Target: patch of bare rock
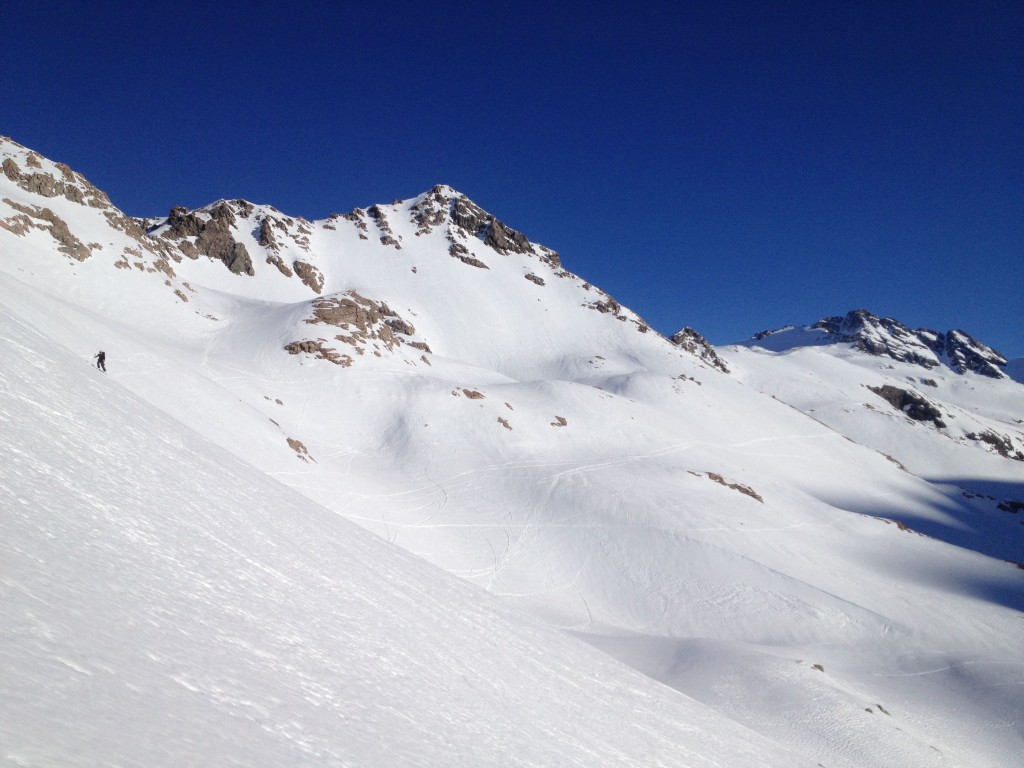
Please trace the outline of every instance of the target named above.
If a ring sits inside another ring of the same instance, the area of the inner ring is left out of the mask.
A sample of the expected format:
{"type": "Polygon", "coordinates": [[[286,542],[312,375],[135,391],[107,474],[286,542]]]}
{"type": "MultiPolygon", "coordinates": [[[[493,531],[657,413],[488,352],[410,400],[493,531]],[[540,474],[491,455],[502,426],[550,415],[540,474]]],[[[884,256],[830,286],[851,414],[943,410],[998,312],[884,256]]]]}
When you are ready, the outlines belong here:
{"type": "MultiPolygon", "coordinates": [[[[331,326],[342,331],[334,335],[334,340],[351,348],[356,355],[363,355],[367,352],[379,357],[392,352],[401,346],[408,346],[420,351],[430,353],[430,348],[426,343],[414,340],[415,328],[384,303],[367,298],[353,291],[344,294],[316,299],[312,306],[312,317],[305,320],[306,324],[331,326]]],[[[346,353],[340,353],[325,339],[296,341],[286,345],[285,349],[292,354],[308,354],[345,366],[351,365],[354,358],[346,353]]]]}

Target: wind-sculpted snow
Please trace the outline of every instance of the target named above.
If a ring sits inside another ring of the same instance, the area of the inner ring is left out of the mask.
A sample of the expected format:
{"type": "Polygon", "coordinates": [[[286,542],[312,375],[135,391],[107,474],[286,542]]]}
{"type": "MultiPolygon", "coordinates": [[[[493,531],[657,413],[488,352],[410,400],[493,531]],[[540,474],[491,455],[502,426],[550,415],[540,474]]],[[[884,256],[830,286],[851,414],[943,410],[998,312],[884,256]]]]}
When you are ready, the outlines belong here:
{"type": "MultiPolygon", "coordinates": [[[[18,761],[141,765],[203,761],[248,764],[469,765],[1012,766],[1024,749],[1023,571],[1021,509],[1024,463],[1000,455],[1020,448],[1020,388],[1015,382],[881,358],[839,345],[752,349],[686,351],[649,330],[638,316],[564,268],[557,257],[442,186],[415,198],[313,222],[235,200],[146,222],[152,254],[70,199],[50,203],[80,241],[104,245],[82,263],[66,256],[49,233],[0,231],[0,333],[4,346],[0,485],[16,505],[3,515],[7,601],[0,641],[6,667],[28,671],[2,682],[0,719],[16,723],[18,761]],[[250,256],[253,275],[230,269],[219,239],[224,232],[250,256]],[[126,246],[140,250],[142,267],[116,268],[126,246]],[[159,245],[172,254],[171,274],[153,269],[159,245]],[[88,366],[98,348],[107,351],[106,375],[88,366]],[[925,422],[900,409],[921,402],[925,422]],[[215,219],[214,242],[197,240],[215,219]]],[[[5,176],[1,196],[26,207],[40,200],[5,176]]]]}

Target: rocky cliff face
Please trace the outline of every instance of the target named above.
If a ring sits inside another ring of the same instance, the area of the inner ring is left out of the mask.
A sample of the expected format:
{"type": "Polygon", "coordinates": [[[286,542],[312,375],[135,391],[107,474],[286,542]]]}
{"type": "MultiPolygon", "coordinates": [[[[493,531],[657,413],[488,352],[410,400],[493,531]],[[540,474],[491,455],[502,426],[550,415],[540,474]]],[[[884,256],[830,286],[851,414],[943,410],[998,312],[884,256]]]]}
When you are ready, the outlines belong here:
{"type": "Polygon", "coordinates": [[[560,258],[555,251],[531,242],[524,234],[511,228],[450,187],[439,184],[428,192],[410,200],[399,200],[390,205],[375,205],[332,216],[321,223],[285,215],[270,206],[252,204],[244,200],[223,201],[192,211],[182,207],[173,207],[167,217],[151,221],[147,233],[157,239],[173,243],[189,258],[204,256],[222,262],[233,273],[253,276],[260,270],[259,263],[264,260],[286,277],[296,276],[317,294],[323,286],[322,276],[308,258],[295,258],[296,253],[311,254],[310,239],[317,230],[335,231],[350,227],[361,241],[377,241],[383,246],[402,251],[404,237],[396,231],[402,224],[412,222],[417,238],[439,229],[445,233],[449,255],[471,266],[488,269],[486,261],[474,252],[474,242],[487,246],[487,252],[506,256],[516,254],[534,257],[557,269],[561,268],[560,258]],[[262,252],[253,257],[254,245],[262,252]],[[250,234],[255,241],[246,246],[250,234]]]}
{"type": "MultiPolygon", "coordinates": [[[[959,373],[971,371],[994,378],[1002,378],[1006,376],[1005,369],[1008,360],[1002,355],[961,330],[952,330],[944,334],[936,333],[932,349],[943,358],[951,368],[959,373]]],[[[932,331],[918,330],[919,335],[926,340],[932,331]]]]}
{"type": "Polygon", "coordinates": [[[558,254],[551,250],[534,244],[521,233],[509,227],[492,215],[482,209],[462,194],[445,185],[437,185],[419,199],[411,208],[414,220],[418,223],[420,232],[428,232],[437,227],[449,226],[449,237],[453,234],[451,228],[456,228],[460,234],[478,239],[499,253],[505,255],[513,253],[534,254],[556,267],[561,266],[558,254]]]}
{"type": "Polygon", "coordinates": [[[55,250],[78,263],[94,259],[108,262],[114,268],[164,273],[166,285],[183,301],[187,301],[185,293],[187,286],[176,278],[172,263],[181,261],[184,253],[174,245],[148,236],[144,222],[126,215],[112,204],[107,194],[93,186],[86,178],[63,163],[56,163],[6,137],[0,136],[0,169],[0,227],[13,237],[33,239],[42,246],[48,238],[55,250]]]}
{"type": "Polygon", "coordinates": [[[827,317],[810,327],[824,332],[832,342],[853,344],[857,349],[873,355],[888,357],[898,361],[916,364],[926,368],[933,368],[944,365],[961,374],[969,371],[993,378],[1005,378],[1004,368],[1007,362],[1005,357],[961,330],[953,330],[943,333],[923,328],[912,330],[898,321],[891,318],[877,316],[865,309],[857,309],[843,316],[827,317]]]}

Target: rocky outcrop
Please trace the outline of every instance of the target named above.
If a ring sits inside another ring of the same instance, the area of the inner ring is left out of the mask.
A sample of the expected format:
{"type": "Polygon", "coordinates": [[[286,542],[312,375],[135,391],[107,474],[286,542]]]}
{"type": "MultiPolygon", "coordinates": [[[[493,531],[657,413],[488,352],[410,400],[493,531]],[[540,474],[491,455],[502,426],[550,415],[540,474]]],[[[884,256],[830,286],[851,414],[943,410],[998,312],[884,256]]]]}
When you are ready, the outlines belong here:
{"type": "Polygon", "coordinates": [[[275,253],[267,254],[266,263],[274,265],[279,271],[283,275],[288,278],[293,277],[294,273],[283,260],[280,256],[275,253]]]}
{"type": "Polygon", "coordinates": [[[997,453],[1002,457],[1024,462],[1024,453],[1015,446],[1013,442],[1008,436],[999,434],[990,429],[985,431],[968,433],[966,437],[971,440],[982,442],[988,445],[997,453]]]}
{"type": "MultiPolygon", "coordinates": [[[[149,251],[167,254],[171,249],[166,248],[164,244],[154,240],[148,236],[143,222],[120,212],[113,206],[102,212],[110,227],[125,233],[136,240],[149,251]]],[[[180,258],[172,253],[171,257],[179,262],[180,258]]]]}
{"type": "Polygon", "coordinates": [[[437,185],[418,202],[411,209],[414,221],[417,225],[417,235],[427,234],[435,228],[443,225],[447,219],[449,207],[449,198],[446,194],[449,190],[441,185],[437,185]]]}
{"type": "Polygon", "coordinates": [[[280,247],[276,240],[269,217],[264,217],[261,222],[257,237],[258,244],[266,248],[277,251],[280,247]]]}
{"type": "Polygon", "coordinates": [[[489,269],[486,263],[471,255],[467,248],[460,243],[452,242],[449,248],[449,254],[454,258],[458,259],[468,265],[478,268],[485,269],[489,269]]]}
{"type": "Polygon", "coordinates": [[[6,177],[12,181],[18,182],[21,178],[21,172],[16,162],[11,158],[6,158],[1,166],[6,177]]]}
{"type": "Polygon", "coordinates": [[[350,355],[338,353],[334,348],[327,346],[325,339],[309,340],[295,342],[285,345],[284,349],[290,354],[294,355],[305,354],[311,355],[317,359],[322,359],[343,367],[350,367],[354,361],[350,355]]]}
{"type": "Polygon", "coordinates": [[[376,302],[351,291],[342,295],[316,300],[313,305],[314,317],[305,322],[312,324],[321,323],[337,327],[350,332],[347,337],[337,337],[353,344],[373,340],[380,340],[386,348],[391,349],[402,342],[395,334],[395,327],[402,329],[397,332],[409,336],[415,333],[413,326],[393,312],[385,303],[376,302]]]}
{"type": "Polygon", "coordinates": [[[380,232],[380,240],[381,244],[394,246],[397,250],[401,250],[401,244],[395,237],[386,216],[384,209],[377,205],[369,207],[367,213],[375,222],[377,227],[380,232]]]}
{"type": "MultiPolygon", "coordinates": [[[[351,291],[346,293],[318,299],[313,302],[313,317],[306,320],[306,324],[332,326],[342,331],[334,336],[334,341],[348,346],[356,356],[363,356],[368,352],[379,357],[405,345],[422,352],[431,352],[427,344],[410,338],[416,334],[414,326],[391,309],[386,303],[377,302],[351,291]]],[[[334,348],[326,346],[328,342],[324,339],[292,342],[284,348],[292,354],[306,353],[345,366],[351,365],[354,358],[347,354],[339,354],[334,348]]]]}
{"type": "Polygon", "coordinates": [[[845,317],[828,317],[814,324],[812,328],[824,331],[840,343],[850,343],[860,350],[876,356],[885,356],[903,362],[909,362],[928,368],[934,368],[940,364],[933,351],[912,331],[901,323],[891,318],[877,316],[864,309],[850,311],[845,317]]]}
{"type": "Polygon", "coordinates": [[[251,276],[255,275],[252,259],[243,243],[236,241],[230,230],[236,221],[235,215],[228,203],[222,201],[210,210],[208,220],[182,207],[175,207],[170,211],[167,222],[168,228],[162,236],[171,240],[195,237],[195,247],[198,253],[213,259],[222,261],[232,273],[251,276]]]}
{"type": "Polygon", "coordinates": [[[527,253],[532,251],[532,243],[521,233],[512,229],[493,216],[484,211],[466,198],[460,196],[454,198],[451,202],[450,215],[452,223],[464,230],[470,235],[478,238],[498,252],[507,255],[511,253],[527,253]]]}
{"type": "Polygon", "coordinates": [[[848,343],[866,353],[922,366],[929,369],[944,365],[961,374],[969,371],[992,378],[1005,378],[1004,368],[1008,360],[1002,355],[959,329],[943,333],[923,328],[912,330],[898,321],[891,318],[876,316],[864,308],[849,312],[845,317],[827,317],[810,327],[823,331],[836,343],[848,343]]]}
{"type": "Polygon", "coordinates": [[[962,374],[969,371],[993,378],[1002,378],[1006,376],[1004,369],[1008,360],[1001,354],[962,331],[954,329],[944,334],[919,329],[918,334],[940,357],[945,359],[946,364],[956,372],[962,374]]]}
{"type": "Polygon", "coordinates": [[[243,244],[236,242],[232,242],[224,254],[221,259],[232,273],[239,274],[245,274],[249,276],[254,276],[255,272],[251,258],[248,253],[243,244]]]}
{"type": "Polygon", "coordinates": [[[706,338],[690,327],[685,327],[670,338],[672,343],[697,357],[712,367],[729,374],[729,370],[724,360],[719,356],[714,348],[706,338]]]}
{"type": "Polygon", "coordinates": [[[763,503],[763,497],[749,486],[734,482],[729,482],[720,474],[712,472],[708,472],[707,477],[716,483],[750,497],[759,502],[763,503]]]}
{"type": "Polygon", "coordinates": [[[884,385],[880,387],[868,387],[868,389],[889,403],[896,409],[904,413],[907,417],[916,421],[930,421],[938,428],[942,429],[946,427],[945,422],[941,420],[942,413],[938,407],[926,397],[917,393],[890,385],[884,385]]]}
{"type": "Polygon", "coordinates": [[[292,264],[295,272],[303,283],[312,289],[315,293],[320,294],[324,284],[324,278],[319,269],[312,265],[296,259],[292,264]]]}
{"type": "Polygon", "coordinates": [[[290,437],[286,439],[289,446],[296,453],[297,457],[305,461],[314,461],[307,448],[300,440],[290,437]]]}
{"type": "Polygon", "coordinates": [[[203,231],[205,223],[200,217],[183,207],[178,206],[171,209],[168,216],[167,223],[169,229],[163,233],[164,237],[171,239],[179,239],[187,237],[196,237],[203,231]]]}
{"type": "MultiPolygon", "coordinates": [[[[94,186],[83,176],[62,163],[52,163],[49,172],[35,152],[28,152],[23,159],[26,169],[21,168],[13,156],[5,158],[2,165],[4,175],[25,191],[47,198],[62,197],[74,203],[100,209],[112,208],[112,204],[108,196],[94,186]]],[[[7,143],[19,150],[26,150],[20,145],[5,137],[0,137],[0,144],[7,143]]]]}
{"type": "Polygon", "coordinates": [[[21,205],[5,197],[2,201],[21,214],[19,216],[0,222],[0,226],[17,235],[23,235],[31,229],[42,229],[48,231],[58,245],[58,250],[79,262],[86,261],[92,254],[92,250],[78,239],[71,231],[67,223],[49,208],[21,205]]]}
{"type": "Polygon", "coordinates": [[[619,316],[621,307],[612,297],[602,293],[605,298],[594,301],[586,305],[588,307],[604,314],[610,314],[614,316],[619,316]]]}
{"type": "MultiPolygon", "coordinates": [[[[455,190],[445,185],[437,185],[422,195],[407,209],[416,228],[416,236],[426,235],[438,228],[447,228],[448,241],[457,247],[449,249],[452,256],[479,268],[486,268],[478,253],[473,254],[461,241],[471,239],[479,240],[500,254],[507,255],[514,253],[533,255],[556,269],[562,266],[557,252],[530,242],[523,234],[509,227],[455,190]]],[[[333,217],[346,219],[360,228],[360,239],[368,239],[367,220],[372,220],[380,232],[380,239],[383,244],[401,248],[401,238],[395,235],[387,218],[389,213],[383,206],[375,205],[366,210],[357,208],[351,213],[333,217]]]]}

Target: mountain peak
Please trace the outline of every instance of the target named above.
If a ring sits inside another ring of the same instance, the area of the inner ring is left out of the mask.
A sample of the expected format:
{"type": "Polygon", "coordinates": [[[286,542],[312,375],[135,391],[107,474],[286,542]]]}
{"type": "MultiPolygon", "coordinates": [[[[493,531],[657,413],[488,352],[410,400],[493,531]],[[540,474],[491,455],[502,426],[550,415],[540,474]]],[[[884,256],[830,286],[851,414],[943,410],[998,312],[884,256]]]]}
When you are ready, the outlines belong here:
{"type": "Polygon", "coordinates": [[[525,254],[533,253],[556,268],[561,266],[560,258],[556,252],[533,243],[522,233],[512,228],[479,206],[462,193],[447,185],[437,184],[429,191],[414,198],[409,208],[419,226],[428,229],[444,224],[456,227],[470,237],[478,239],[499,253],[505,255],[513,253],[525,254]]]}
{"type": "Polygon", "coordinates": [[[770,348],[779,351],[797,346],[832,344],[848,344],[863,352],[921,366],[930,369],[943,365],[962,375],[969,371],[992,378],[1007,378],[1004,368],[1008,360],[1000,353],[959,329],[950,330],[945,333],[926,328],[912,329],[894,318],[879,316],[864,307],[849,311],[846,315],[826,317],[811,325],[800,328],[792,326],[757,333],[748,346],[769,346],[761,343],[772,337],[770,348]]]}

